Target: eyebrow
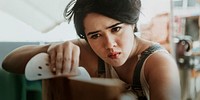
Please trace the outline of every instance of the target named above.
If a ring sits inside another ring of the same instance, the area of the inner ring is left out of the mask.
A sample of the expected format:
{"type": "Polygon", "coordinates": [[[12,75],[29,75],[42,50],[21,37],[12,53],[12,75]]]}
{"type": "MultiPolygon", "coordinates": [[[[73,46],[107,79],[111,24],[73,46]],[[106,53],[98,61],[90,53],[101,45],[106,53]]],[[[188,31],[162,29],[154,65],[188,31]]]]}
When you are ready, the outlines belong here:
{"type": "Polygon", "coordinates": [[[112,28],[118,25],[122,24],[122,22],[118,22],[120,23],[117,23],[106,28],[107,29],[112,28]]]}
{"type": "MultiPolygon", "coordinates": [[[[106,27],[106,29],[112,28],[118,25],[122,24],[122,22],[118,22],[120,23],[117,23],[113,25],[106,27]]],[[[95,33],[100,32],[100,30],[96,31],[90,32],[86,35],[88,36],[95,33]]]]}

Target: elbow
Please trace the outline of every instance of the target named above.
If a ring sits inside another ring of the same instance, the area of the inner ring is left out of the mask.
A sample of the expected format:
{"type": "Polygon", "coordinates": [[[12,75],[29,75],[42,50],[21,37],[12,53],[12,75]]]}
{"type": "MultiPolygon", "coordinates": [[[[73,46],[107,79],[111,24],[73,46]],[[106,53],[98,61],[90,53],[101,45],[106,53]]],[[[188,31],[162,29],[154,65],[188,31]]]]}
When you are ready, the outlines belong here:
{"type": "Polygon", "coordinates": [[[8,58],[10,57],[7,57],[3,60],[2,65],[3,70],[5,70],[5,71],[13,73],[13,72],[16,73],[14,70],[15,65],[14,67],[13,62],[8,58]]]}
{"type": "Polygon", "coordinates": [[[24,74],[24,70],[20,67],[18,66],[20,65],[17,63],[21,63],[18,61],[18,62],[13,59],[12,57],[8,56],[3,60],[2,65],[2,69],[8,72],[19,74],[24,74]]]}
{"type": "Polygon", "coordinates": [[[2,63],[2,67],[4,70],[9,71],[9,61],[6,59],[4,59],[2,63]]]}

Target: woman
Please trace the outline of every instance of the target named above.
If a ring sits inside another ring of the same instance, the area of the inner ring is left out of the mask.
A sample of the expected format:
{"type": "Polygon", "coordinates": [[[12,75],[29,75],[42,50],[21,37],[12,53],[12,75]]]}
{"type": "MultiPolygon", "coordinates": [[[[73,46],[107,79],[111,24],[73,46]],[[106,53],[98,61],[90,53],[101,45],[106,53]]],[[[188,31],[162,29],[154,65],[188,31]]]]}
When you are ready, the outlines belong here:
{"type": "Polygon", "coordinates": [[[178,69],[176,63],[171,55],[158,44],[153,42],[144,40],[138,37],[133,33],[137,31],[136,24],[138,20],[141,6],[140,0],[78,0],[76,1],[72,0],[68,5],[63,15],[70,21],[73,16],[73,18],[77,34],[81,39],[59,43],[42,46],[24,46],[17,49],[12,52],[7,56],[3,62],[3,68],[10,72],[19,73],[23,73],[27,62],[35,55],[42,52],[45,52],[49,54],[52,72],[59,75],[61,74],[69,76],[78,74],[77,70],[76,70],[78,66],[83,66],[89,72],[90,76],[95,77],[118,78],[124,82],[128,86],[132,88],[126,88],[131,91],[139,97],[137,98],[146,98],[152,100],[180,100],[180,89],[179,76],[178,69]],[[137,93],[137,85],[139,82],[139,87],[142,91],[141,95],[137,93]],[[75,5],[72,7],[70,6],[75,5]]]}

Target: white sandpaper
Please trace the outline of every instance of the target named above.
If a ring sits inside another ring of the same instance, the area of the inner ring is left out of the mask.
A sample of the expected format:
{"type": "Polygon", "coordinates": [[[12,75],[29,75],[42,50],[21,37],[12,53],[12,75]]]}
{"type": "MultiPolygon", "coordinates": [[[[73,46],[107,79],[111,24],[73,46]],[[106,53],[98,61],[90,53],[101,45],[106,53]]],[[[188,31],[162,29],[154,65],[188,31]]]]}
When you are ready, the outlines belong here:
{"type": "MultiPolygon", "coordinates": [[[[25,71],[25,75],[26,79],[32,81],[37,80],[48,79],[58,77],[67,77],[65,76],[59,76],[52,73],[49,66],[49,58],[47,53],[40,53],[34,56],[34,57],[30,59],[26,66],[25,71]]],[[[91,78],[87,71],[82,67],[78,67],[78,69],[80,72],[80,74],[76,76],[68,77],[69,78],[79,80],[90,80],[91,78]]]]}

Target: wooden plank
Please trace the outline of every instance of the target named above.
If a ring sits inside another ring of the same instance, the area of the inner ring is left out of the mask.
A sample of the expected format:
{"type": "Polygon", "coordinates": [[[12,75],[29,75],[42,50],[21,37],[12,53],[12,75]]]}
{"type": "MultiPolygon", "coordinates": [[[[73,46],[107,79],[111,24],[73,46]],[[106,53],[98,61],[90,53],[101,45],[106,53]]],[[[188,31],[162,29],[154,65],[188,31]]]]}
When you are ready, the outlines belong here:
{"type": "Polygon", "coordinates": [[[51,79],[43,80],[43,100],[119,100],[121,94],[123,90],[123,86],[121,82],[119,80],[115,79],[109,79],[97,78],[93,78],[90,80],[76,80],[59,77],[60,78],[55,78],[51,79]]]}

